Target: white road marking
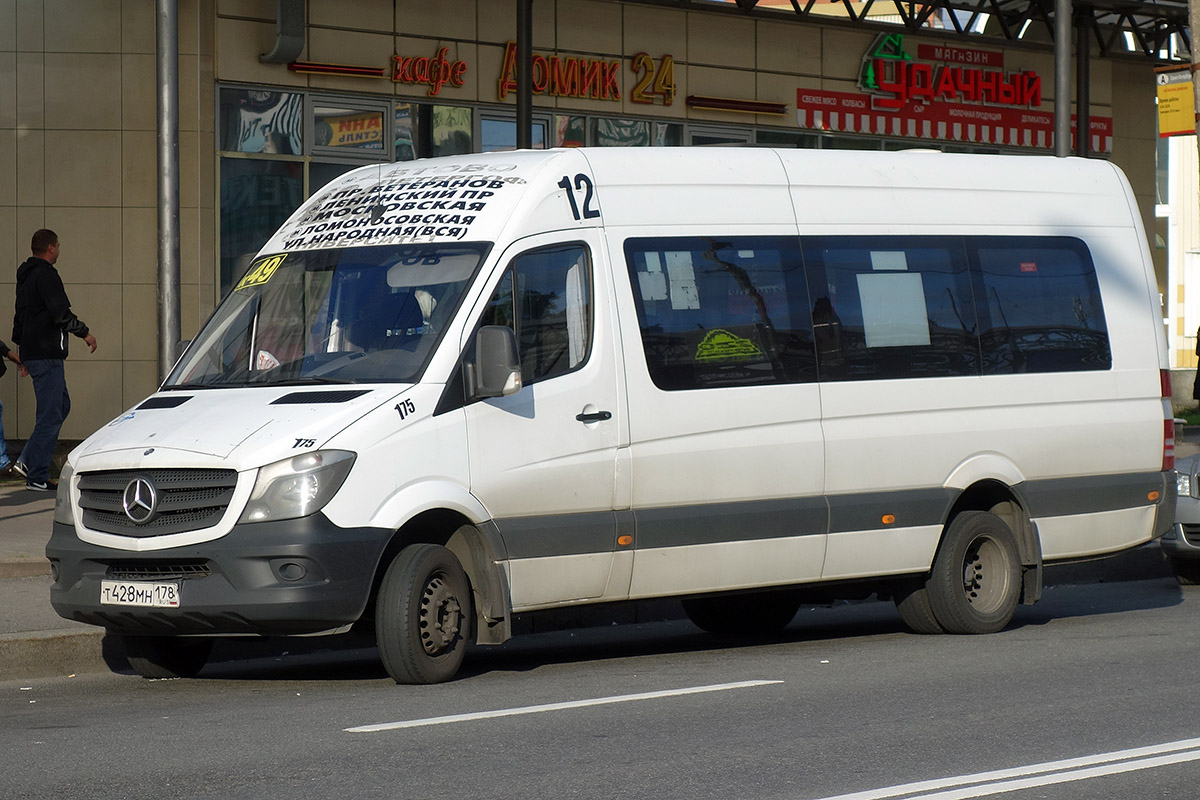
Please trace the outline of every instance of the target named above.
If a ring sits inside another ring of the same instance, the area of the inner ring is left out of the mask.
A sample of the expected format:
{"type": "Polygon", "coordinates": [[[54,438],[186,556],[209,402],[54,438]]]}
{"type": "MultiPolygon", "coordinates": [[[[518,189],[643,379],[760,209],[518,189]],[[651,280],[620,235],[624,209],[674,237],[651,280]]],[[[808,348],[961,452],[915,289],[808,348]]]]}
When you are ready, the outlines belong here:
{"type": "Polygon", "coordinates": [[[383,731],[462,722],[572,709],[620,703],[756,687],[784,683],[778,680],[754,680],[738,682],[596,698],[592,699],[512,708],[378,724],[347,728],[345,732],[361,733],[383,731]]]}
{"type": "Polygon", "coordinates": [[[1157,745],[956,777],[925,781],[823,798],[820,800],[882,800],[901,797],[907,800],[963,800],[1005,793],[1033,787],[1084,780],[1103,776],[1147,769],[1183,762],[1200,760],[1200,737],[1157,745]]]}

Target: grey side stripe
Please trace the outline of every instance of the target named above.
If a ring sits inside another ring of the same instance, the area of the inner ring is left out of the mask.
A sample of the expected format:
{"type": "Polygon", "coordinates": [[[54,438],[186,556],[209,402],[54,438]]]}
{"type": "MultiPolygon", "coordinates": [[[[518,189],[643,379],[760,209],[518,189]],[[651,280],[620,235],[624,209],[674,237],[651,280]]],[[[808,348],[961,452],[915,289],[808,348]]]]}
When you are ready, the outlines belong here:
{"type": "MultiPolygon", "coordinates": [[[[938,487],[895,491],[639,509],[633,511],[597,512],[500,519],[495,522],[511,559],[614,552],[619,534],[633,535],[635,549],[663,548],[731,542],[939,525],[944,523],[960,491],[938,487]]],[[[1030,481],[1012,488],[1033,518],[1087,514],[1153,505],[1147,495],[1163,489],[1163,472],[1030,481]]]]}

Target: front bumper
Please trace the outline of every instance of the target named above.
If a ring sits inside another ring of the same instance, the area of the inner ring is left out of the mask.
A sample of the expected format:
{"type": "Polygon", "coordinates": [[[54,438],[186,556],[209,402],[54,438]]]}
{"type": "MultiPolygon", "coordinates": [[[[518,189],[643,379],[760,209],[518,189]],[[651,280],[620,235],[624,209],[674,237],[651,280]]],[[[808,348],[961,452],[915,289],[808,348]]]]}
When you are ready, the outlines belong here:
{"type": "Polygon", "coordinates": [[[367,606],[380,557],[393,531],[375,528],[339,528],[320,513],[299,519],[235,525],[232,531],[220,539],[188,546],[150,552],[133,552],[87,544],[76,537],[73,526],[56,522],[46,550],[55,576],[50,599],[55,611],[65,618],[100,626],[119,633],[166,635],[295,635],[329,632],[358,621],[367,606]],[[105,579],[180,581],[180,605],[174,608],[154,608],[100,604],[100,582],[105,579]]]}

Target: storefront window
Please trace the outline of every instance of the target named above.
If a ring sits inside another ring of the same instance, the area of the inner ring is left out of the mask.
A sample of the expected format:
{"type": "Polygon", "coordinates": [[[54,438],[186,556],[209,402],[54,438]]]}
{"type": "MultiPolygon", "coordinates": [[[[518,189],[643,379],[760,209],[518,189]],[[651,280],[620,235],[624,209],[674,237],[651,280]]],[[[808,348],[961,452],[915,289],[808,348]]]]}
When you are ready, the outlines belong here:
{"type": "MultiPolygon", "coordinates": [[[[490,152],[517,149],[517,128],[515,119],[509,118],[482,118],[481,125],[482,152],[490,152]]],[[[546,121],[536,119],[532,121],[531,144],[534,149],[544,149],[546,145],[546,133],[547,125],[546,121]]]]}
{"type": "Polygon", "coordinates": [[[816,134],[769,130],[759,130],[756,135],[756,142],[761,145],[767,145],[775,147],[814,148],[819,147],[819,138],[816,134]]]}
{"type": "Polygon", "coordinates": [[[679,146],[682,141],[682,126],[674,123],[651,122],[643,120],[598,118],[589,120],[590,124],[592,144],[596,146],[679,146]]]}
{"type": "Polygon", "coordinates": [[[220,150],[234,152],[300,155],[302,151],[303,109],[303,95],[294,93],[253,89],[227,89],[220,90],[220,150]]]}
{"type": "Polygon", "coordinates": [[[297,161],[233,158],[225,157],[220,162],[220,227],[221,234],[220,275],[222,297],[246,269],[253,257],[279,226],[304,201],[303,164],[297,161]]]}
{"type": "Polygon", "coordinates": [[[422,106],[422,120],[428,120],[429,139],[430,149],[428,153],[420,153],[432,157],[448,155],[468,154],[474,152],[472,137],[472,112],[470,108],[447,106],[422,106]]]}
{"type": "Polygon", "coordinates": [[[581,147],[586,145],[586,120],[583,116],[563,115],[555,115],[554,120],[553,147],[581,147]]]}
{"type": "Polygon", "coordinates": [[[395,108],[394,119],[394,130],[395,142],[394,161],[407,161],[417,159],[415,129],[416,104],[398,103],[395,108]]]}
{"type": "Polygon", "coordinates": [[[309,197],[314,194],[331,181],[343,174],[362,165],[357,163],[327,163],[313,161],[309,167],[309,197]]]}
{"type": "Polygon", "coordinates": [[[314,106],[314,147],[331,148],[339,150],[373,151],[382,153],[385,149],[384,114],[381,109],[330,106],[318,104],[314,106]]]}

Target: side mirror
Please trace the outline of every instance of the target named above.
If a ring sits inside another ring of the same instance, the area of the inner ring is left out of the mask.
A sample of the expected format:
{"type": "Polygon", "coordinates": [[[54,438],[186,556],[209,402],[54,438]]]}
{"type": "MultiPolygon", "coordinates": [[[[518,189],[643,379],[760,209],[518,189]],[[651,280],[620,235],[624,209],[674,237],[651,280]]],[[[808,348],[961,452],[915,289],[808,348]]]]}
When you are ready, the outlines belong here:
{"type": "Polygon", "coordinates": [[[476,334],[474,361],[467,364],[470,394],[476,398],[507,396],[517,393],[522,388],[521,369],[515,336],[512,329],[506,326],[491,325],[481,327],[476,334]]]}

